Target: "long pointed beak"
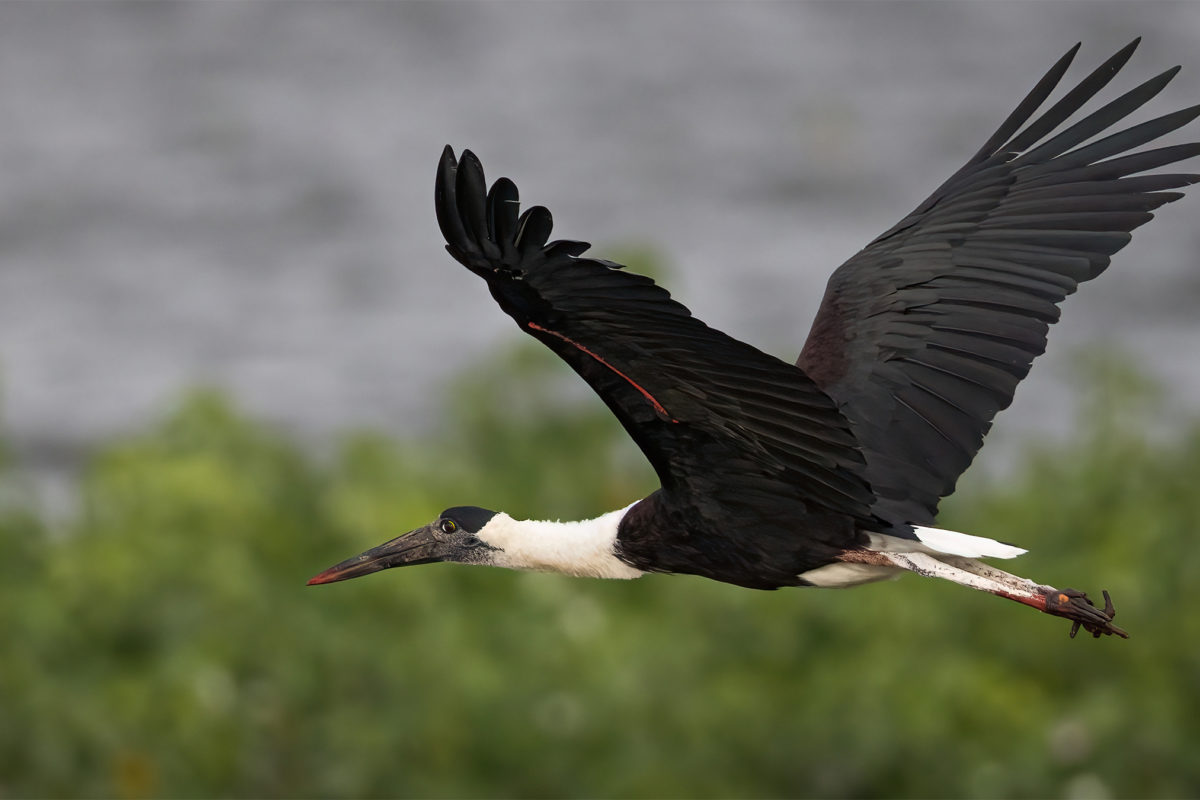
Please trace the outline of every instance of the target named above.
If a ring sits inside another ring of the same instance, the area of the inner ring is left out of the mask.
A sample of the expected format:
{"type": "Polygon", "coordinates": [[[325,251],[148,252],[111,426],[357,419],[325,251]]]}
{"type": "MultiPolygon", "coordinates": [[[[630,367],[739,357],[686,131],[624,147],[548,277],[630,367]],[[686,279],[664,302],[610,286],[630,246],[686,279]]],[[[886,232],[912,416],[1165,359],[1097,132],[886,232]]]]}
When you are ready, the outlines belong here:
{"type": "Polygon", "coordinates": [[[306,585],[315,585],[335,582],[358,577],[389,568],[435,562],[443,560],[439,554],[440,542],[435,538],[432,524],[410,532],[335,565],[312,577],[306,585]]]}

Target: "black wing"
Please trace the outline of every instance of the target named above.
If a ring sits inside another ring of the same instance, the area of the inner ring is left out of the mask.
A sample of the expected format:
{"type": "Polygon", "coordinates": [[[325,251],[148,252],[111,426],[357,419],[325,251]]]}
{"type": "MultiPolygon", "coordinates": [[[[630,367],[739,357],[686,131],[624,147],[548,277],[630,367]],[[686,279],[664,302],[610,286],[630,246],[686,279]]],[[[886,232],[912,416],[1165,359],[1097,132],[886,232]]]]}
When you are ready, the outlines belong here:
{"type": "Polygon", "coordinates": [[[868,479],[879,498],[874,511],[889,521],[928,524],[978,450],[996,412],[1010,405],[1016,386],[1045,347],[1048,327],[1059,318],[1058,304],[1082,282],[1098,276],[1154,209],[1183,195],[1169,190],[1195,183],[1200,175],[1162,174],[1129,177],[1200,154],[1200,144],[1177,145],[1123,155],[1182,126],[1200,114],[1200,105],[1160,117],[1081,146],[1084,141],[1105,131],[1154,97],[1178,71],[1177,67],[1151,79],[1054,136],[1056,129],[1108,83],[1137,47],[1137,39],[1098,68],[1039,117],[1028,122],[1062,77],[1079,47],[1073,48],[1048,72],[979,152],[916,210],[835,271],[797,364],[838,402],[866,453],[868,479]]]}
{"type": "Polygon", "coordinates": [[[743,498],[750,507],[769,497],[760,507],[794,514],[797,502],[805,509],[838,512],[870,524],[873,496],[862,476],[863,460],[848,425],[831,400],[801,370],[705,325],[649,278],[624,271],[615,263],[579,257],[589,246],[577,241],[548,241],[552,225],[550,212],[539,205],[518,216],[518,193],[514,183],[502,177],[487,191],[482,167],[471,151],[464,151],[461,166],[448,146],[439,165],[436,187],[437,217],[451,255],[489,283],[491,294],[520,327],[555,351],[601,396],[651,462],[666,491],[678,499],[714,495],[743,498]]]}

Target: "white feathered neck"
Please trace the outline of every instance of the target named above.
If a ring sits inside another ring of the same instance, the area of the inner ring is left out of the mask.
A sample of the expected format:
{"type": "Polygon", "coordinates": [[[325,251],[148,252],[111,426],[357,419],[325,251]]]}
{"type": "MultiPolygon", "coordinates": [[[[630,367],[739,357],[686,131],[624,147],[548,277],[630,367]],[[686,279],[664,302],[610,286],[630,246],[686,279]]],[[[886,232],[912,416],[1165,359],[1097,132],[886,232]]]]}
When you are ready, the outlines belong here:
{"type": "Polygon", "coordinates": [[[592,519],[572,522],[517,520],[502,512],[497,514],[475,534],[483,543],[498,549],[489,558],[491,565],[514,569],[553,572],[582,577],[629,579],[640,577],[643,573],[615,557],[615,545],[620,522],[632,505],[592,519]]]}

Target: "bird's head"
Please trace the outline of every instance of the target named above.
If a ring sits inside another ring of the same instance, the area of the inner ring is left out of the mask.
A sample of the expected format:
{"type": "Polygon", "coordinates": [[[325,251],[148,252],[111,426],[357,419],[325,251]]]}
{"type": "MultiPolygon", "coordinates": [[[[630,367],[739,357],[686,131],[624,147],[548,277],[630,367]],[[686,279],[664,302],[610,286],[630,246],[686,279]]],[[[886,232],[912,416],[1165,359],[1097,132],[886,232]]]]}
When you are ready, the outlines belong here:
{"type": "Polygon", "coordinates": [[[398,537],[324,570],[309,580],[308,585],[324,584],[348,579],[395,567],[446,561],[471,564],[493,564],[497,548],[487,543],[480,535],[489,522],[498,516],[496,512],[473,506],[460,506],[447,509],[429,524],[398,537]]]}

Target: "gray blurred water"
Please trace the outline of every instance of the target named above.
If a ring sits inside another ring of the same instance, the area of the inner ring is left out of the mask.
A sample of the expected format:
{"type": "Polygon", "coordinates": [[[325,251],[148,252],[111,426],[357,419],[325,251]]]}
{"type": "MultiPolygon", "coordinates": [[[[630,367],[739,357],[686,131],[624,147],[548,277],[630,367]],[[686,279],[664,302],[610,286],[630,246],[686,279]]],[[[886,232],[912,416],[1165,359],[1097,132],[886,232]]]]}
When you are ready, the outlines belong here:
{"type": "MultiPolygon", "coordinates": [[[[444,143],[477,151],[492,176],[513,176],[527,201],[552,207],[561,236],[596,242],[599,254],[625,243],[652,242],[669,259],[671,291],[707,322],[789,359],[798,351],[830,270],[910,209],[969,156],[1049,65],[1076,40],[1084,41],[1076,78],[1137,34],[1147,37],[1118,90],[1180,62],[1186,70],[1151,107],[1157,114],[1200,101],[1200,3],[1107,3],[224,3],[0,4],[0,365],[4,423],[25,462],[40,470],[69,465],[98,440],[144,425],[196,382],[226,387],[244,407],[315,442],[352,426],[414,432],[437,416],[445,379],[521,337],[477,280],[445,255],[432,215],[432,177],[444,143]]],[[[1068,428],[1073,405],[1062,373],[1078,345],[1110,342],[1133,354],[1192,407],[1200,393],[1200,325],[1194,307],[1200,288],[1200,197],[1166,207],[1121,255],[1113,271],[1068,302],[1047,354],[996,427],[994,438],[1040,435],[1068,428]]]]}

